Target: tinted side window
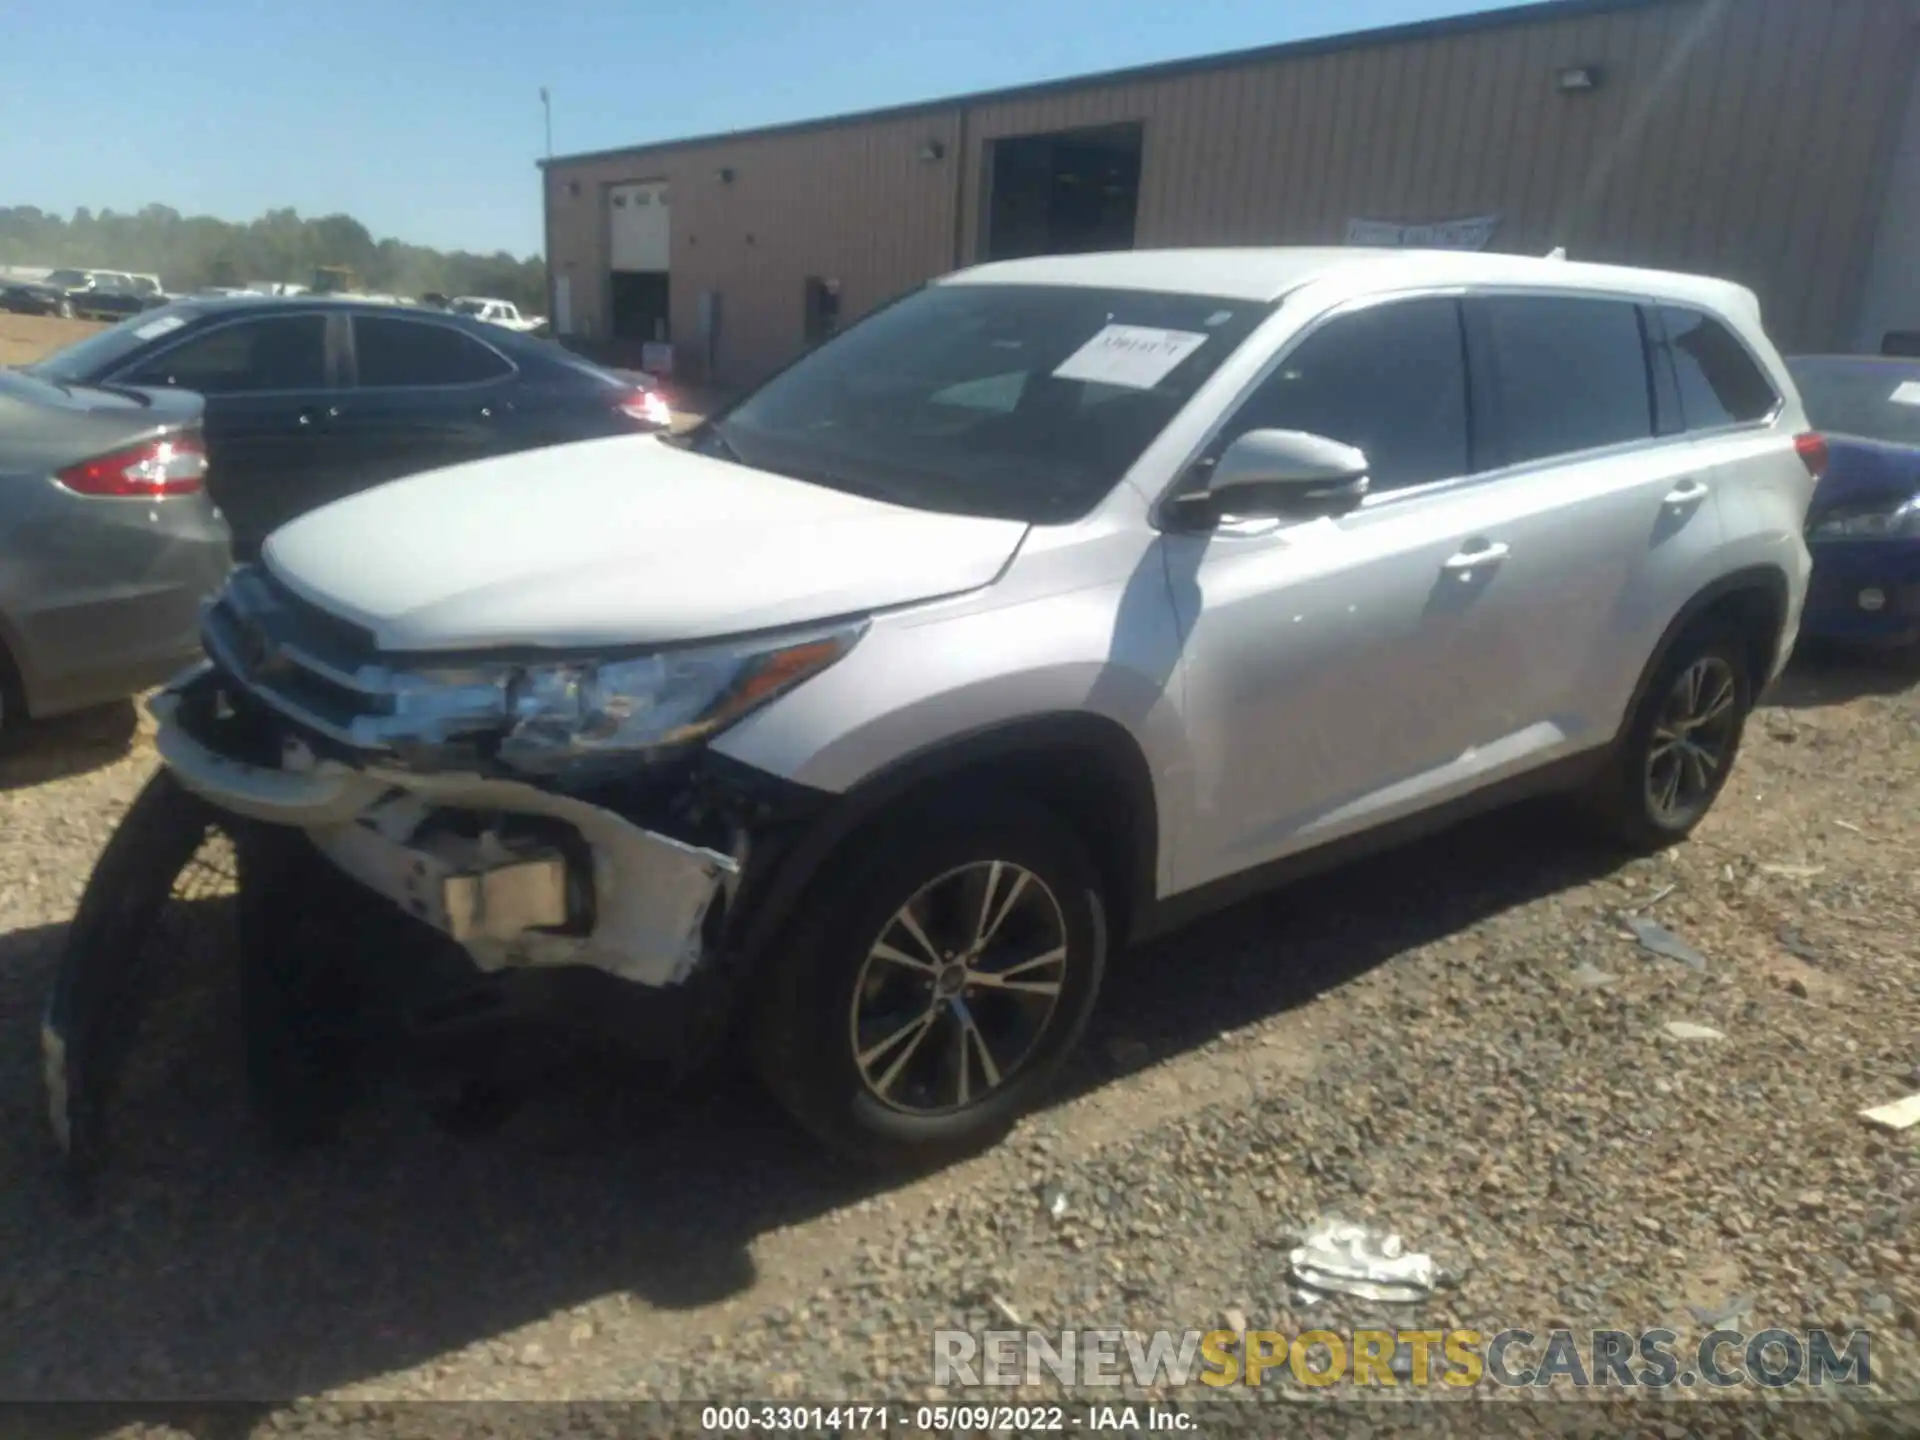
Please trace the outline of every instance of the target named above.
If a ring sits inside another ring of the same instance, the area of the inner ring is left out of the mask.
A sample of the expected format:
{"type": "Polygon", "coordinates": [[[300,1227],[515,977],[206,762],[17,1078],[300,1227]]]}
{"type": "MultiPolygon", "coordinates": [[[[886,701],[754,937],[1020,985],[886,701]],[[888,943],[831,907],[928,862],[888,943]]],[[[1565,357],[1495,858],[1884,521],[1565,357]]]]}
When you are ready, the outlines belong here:
{"type": "Polygon", "coordinates": [[[1305,338],[1252,393],[1228,424],[1223,442],[1255,428],[1303,430],[1359,447],[1369,456],[1374,490],[1401,488],[1470,473],[1467,389],[1459,306],[1451,299],[1421,299],[1380,304],[1332,320],[1305,338]]]}
{"type": "Polygon", "coordinates": [[[1601,299],[1491,295],[1474,302],[1488,356],[1492,391],[1489,409],[1498,418],[1500,461],[1512,465],[1647,438],[1655,432],[1646,351],[1638,309],[1630,303],[1601,299]]]}
{"type": "Polygon", "coordinates": [[[355,316],[354,322],[359,384],[364,387],[431,386],[478,383],[510,374],[512,368],[497,352],[449,326],[398,318],[355,316]]]}
{"type": "Polygon", "coordinates": [[[135,384],[182,388],[213,394],[323,389],[326,385],[325,344],[326,318],[318,314],[274,317],[220,326],[138,366],[127,378],[135,384]]]}
{"type": "Polygon", "coordinates": [[[1763,419],[1779,400],[1770,382],[1742,344],[1719,322],[1699,312],[1676,307],[1661,308],[1669,352],[1677,375],[1682,413],[1688,430],[1698,430],[1763,419]]]}

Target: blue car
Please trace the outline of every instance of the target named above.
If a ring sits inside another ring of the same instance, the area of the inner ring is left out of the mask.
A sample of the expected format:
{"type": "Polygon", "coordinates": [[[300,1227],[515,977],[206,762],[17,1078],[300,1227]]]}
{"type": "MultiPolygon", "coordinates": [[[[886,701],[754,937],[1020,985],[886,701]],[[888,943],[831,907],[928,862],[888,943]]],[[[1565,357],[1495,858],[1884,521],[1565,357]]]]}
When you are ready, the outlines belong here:
{"type": "Polygon", "coordinates": [[[1811,356],[1787,361],[1812,424],[1826,439],[1830,456],[1807,519],[1806,538],[1814,563],[1800,634],[1815,639],[1878,647],[1920,646],[1920,359],[1871,356],[1811,356]]]}

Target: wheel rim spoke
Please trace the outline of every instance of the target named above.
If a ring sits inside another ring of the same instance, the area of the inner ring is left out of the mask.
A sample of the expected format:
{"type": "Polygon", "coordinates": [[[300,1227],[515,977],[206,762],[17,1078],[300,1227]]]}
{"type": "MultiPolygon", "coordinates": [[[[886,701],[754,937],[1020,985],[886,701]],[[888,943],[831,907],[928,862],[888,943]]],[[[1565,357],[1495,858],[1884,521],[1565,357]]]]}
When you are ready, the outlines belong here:
{"type": "Polygon", "coordinates": [[[875,944],[869,952],[871,957],[898,966],[926,974],[933,974],[938,969],[935,965],[924,960],[913,957],[888,944],[883,940],[875,944]]]}
{"type": "Polygon", "coordinates": [[[996,908],[994,903],[1000,879],[1005,867],[1003,863],[996,861],[991,864],[970,952],[976,956],[990,943],[1014,908],[1032,878],[1028,871],[1020,870],[996,908]]]}
{"type": "Polygon", "coordinates": [[[920,922],[913,913],[913,906],[920,897],[916,896],[896,912],[895,923],[905,930],[921,948],[931,966],[939,964],[944,957],[942,951],[926,934],[920,922]]]}
{"type": "Polygon", "coordinates": [[[870,1081],[876,1092],[884,1098],[932,1029],[935,1015],[930,1013],[919,1016],[863,1055],[861,1065],[864,1074],[870,1074],[871,1065],[890,1049],[905,1039],[905,1044],[882,1075],[870,1081]]]}

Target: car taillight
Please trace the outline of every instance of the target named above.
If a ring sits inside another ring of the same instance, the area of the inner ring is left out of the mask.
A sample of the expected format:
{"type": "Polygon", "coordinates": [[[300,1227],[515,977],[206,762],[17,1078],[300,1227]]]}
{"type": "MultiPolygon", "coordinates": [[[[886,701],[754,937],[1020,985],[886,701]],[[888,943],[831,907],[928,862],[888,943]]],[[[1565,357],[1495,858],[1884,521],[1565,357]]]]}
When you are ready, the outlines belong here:
{"type": "Polygon", "coordinates": [[[626,416],[640,422],[664,427],[672,425],[673,417],[669,405],[659,392],[654,390],[637,390],[624,395],[616,407],[626,416]]]}
{"type": "Polygon", "coordinates": [[[176,435],[88,460],[59,471],[56,478],[68,490],[91,497],[126,498],[152,498],[187,495],[201,492],[208,463],[202,441],[194,435],[176,435]]]}
{"type": "Polygon", "coordinates": [[[1796,436],[1794,443],[1796,451],[1811,477],[1816,481],[1820,480],[1826,472],[1829,462],[1829,450],[1825,438],[1817,432],[1806,432],[1796,436]]]}

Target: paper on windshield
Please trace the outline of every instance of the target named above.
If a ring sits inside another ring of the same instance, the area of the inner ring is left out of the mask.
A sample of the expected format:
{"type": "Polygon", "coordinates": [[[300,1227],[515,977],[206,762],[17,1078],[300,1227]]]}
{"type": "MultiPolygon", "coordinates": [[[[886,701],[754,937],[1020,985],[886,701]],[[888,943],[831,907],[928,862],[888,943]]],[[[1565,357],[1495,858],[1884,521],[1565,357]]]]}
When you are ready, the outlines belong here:
{"type": "Polygon", "coordinates": [[[186,320],[176,315],[161,316],[136,329],[133,333],[141,340],[152,340],[183,327],[186,320]]]}
{"type": "Polygon", "coordinates": [[[1906,381],[1897,386],[1890,398],[1893,403],[1915,406],[1920,406],[1920,381],[1906,381]]]}
{"type": "Polygon", "coordinates": [[[1196,332],[1111,324],[1103,328],[1052,372],[1056,378],[1093,382],[1144,390],[1153,388],[1182,361],[1210,337],[1196,332]]]}

